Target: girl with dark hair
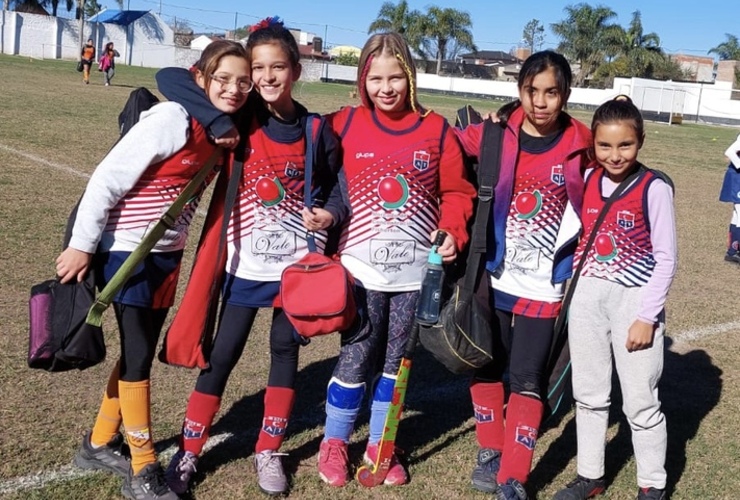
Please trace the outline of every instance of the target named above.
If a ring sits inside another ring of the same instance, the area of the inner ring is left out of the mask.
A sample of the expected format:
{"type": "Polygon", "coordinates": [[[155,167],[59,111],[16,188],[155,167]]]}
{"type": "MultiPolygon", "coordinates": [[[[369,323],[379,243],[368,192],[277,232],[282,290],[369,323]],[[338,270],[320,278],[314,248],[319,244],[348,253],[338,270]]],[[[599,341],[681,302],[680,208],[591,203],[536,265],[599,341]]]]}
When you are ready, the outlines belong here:
{"type": "MultiPolygon", "coordinates": [[[[238,125],[241,136],[246,138],[243,177],[229,224],[225,270],[219,325],[206,367],[201,371],[189,399],[183,424],[179,450],[171,460],[165,477],[174,492],[183,493],[188,489],[222,399],[229,376],[242,354],[259,309],[272,307],[279,290],[282,271],[308,253],[306,230],[314,231],[318,249],[323,251],[327,242],[327,230],[342,222],[349,211],[338,190],[331,196],[341,165],[338,140],[331,130],[292,97],[292,87],[301,75],[298,47],[294,37],[278,18],[269,18],[251,27],[247,48],[252,60],[252,76],[257,93],[248,106],[250,113],[238,125]],[[306,127],[309,120],[313,123],[317,154],[312,178],[316,203],[313,207],[303,207],[304,174],[306,147],[306,127]]],[[[273,308],[270,332],[270,369],[264,397],[264,415],[255,446],[254,464],[260,489],[271,496],[287,493],[288,481],[283,468],[280,451],[295,399],[294,386],[301,340],[281,308],[273,308]]],[[[185,70],[171,68],[158,72],[157,79],[164,96],[175,99],[184,95],[199,98],[183,76],[185,70]]],[[[208,114],[209,110],[202,99],[196,101],[194,115],[208,114]]],[[[191,307],[208,308],[204,303],[186,304],[187,292],[181,310],[191,307]]],[[[191,280],[187,288],[208,285],[191,280]]]]}
{"type": "Polygon", "coordinates": [[[677,266],[676,231],[672,188],[666,176],[641,165],[637,158],[645,137],[641,114],[628,97],[620,96],[599,106],[593,117],[594,157],[601,168],[588,173],[581,217],[584,232],[576,252],[576,259],[584,261],[569,310],[569,337],[573,376],[573,391],[576,402],[577,458],[577,478],[554,496],[555,500],[584,500],[604,492],[604,457],[612,383],[612,366],[616,367],[623,398],[622,408],[631,429],[636,465],[638,489],[637,500],[661,500],[665,499],[667,430],[658,394],[664,359],[665,303],[677,266]],[[629,184],[611,205],[600,227],[594,227],[606,201],[625,179],[629,184]],[[597,232],[594,246],[584,255],[584,246],[593,232],[597,232]]]}
{"type": "MultiPolygon", "coordinates": [[[[190,117],[182,106],[173,102],[163,102],[142,113],[140,120],[116,144],[96,168],[80,201],[69,245],[56,260],[56,271],[62,282],[83,279],[91,266],[95,266],[100,288],[106,284],[191,179],[197,174],[216,149],[201,123],[190,117]]],[[[114,298],[113,305],[120,332],[121,355],[110,376],[94,426],[84,437],[82,445],[75,457],[75,464],[84,469],[104,469],[124,477],[123,496],[137,500],[178,498],[165,483],[164,472],[157,459],[153,444],[150,399],[150,373],[158,338],[169,309],[174,303],[176,287],[189,226],[206,185],[202,188],[114,298]],[[122,452],[125,441],[130,452],[130,462],[122,452]],[[125,439],[119,431],[123,424],[125,439]]],[[[240,44],[224,40],[209,46],[187,78],[214,107],[227,114],[235,113],[247,102],[247,94],[251,88],[249,55],[240,44]]]]}
{"type": "MultiPolygon", "coordinates": [[[[476,466],[472,474],[472,487],[494,494],[501,500],[525,500],[527,495],[523,485],[527,481],[544,409],[545,373],[552,342],[555,321],[560,311],[565,283],[572,272],[572,260],[579,233],[578,215],[581,211],[584,187],[583,178],[592,137],[587,127],[563,112],[569,96],[572,77],[570,66],[563,56],[550,50],[531,54],[522,66],[518,80],[519,100],[507,107],[499,180],[496,189],[492,218],[493,235],[490,239],[486,266],[490,283],[494,321],[495,352],[504,354],[475,372],[470,385],[479,449],[476,466]],[[510,390],[506,414],[503,375],[508,366],[510,390]]],[[[483,125],[471,125],[462,130],[455,130],[467,154],[476,158],[480,150],[483,125]]]]}

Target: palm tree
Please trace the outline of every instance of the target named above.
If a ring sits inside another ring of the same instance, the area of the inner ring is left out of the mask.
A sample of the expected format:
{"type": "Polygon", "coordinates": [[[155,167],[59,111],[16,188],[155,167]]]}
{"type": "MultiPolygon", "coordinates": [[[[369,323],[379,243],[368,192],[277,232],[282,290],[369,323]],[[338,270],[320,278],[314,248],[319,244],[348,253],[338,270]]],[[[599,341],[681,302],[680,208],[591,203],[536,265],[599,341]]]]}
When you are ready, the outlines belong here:
{"type": "Polygon", "coordinates": [[[443,60],[449,56],[449,49],[459,50],[464,49],[477,51],[471,30],[472,22],[469,14],[452,8],[441,8],[433,6],[428,8],[424,32],[425,37],[423,45],[427,54],[435,53],[437,62],[436,73],[440,73],[443,60]]]}
{"type": "Polygon", "coordinates": [[[556,50],[564,54],[567,58],[580,64],[580,71],[575,75],[574,83],[577,87],[601,65],[605,62],[607,56],[615,56],[618,52],[619,30],[624,30],[617,25],[608,22],[617,16],[614,11],[607,7],[601,6],[593,7],[583,2],[574,6],[570,5],[564,9],[568,18],[560,22],[551,24],[551,29],[561,40],[556,50]]]}
{"type": "Polygon", "coordinates": [[[662,49],[660,46],[660,38],[656,33],[652,32],[646,34],[643,29],[640,10],[633,12],[631,21],[628,30],[624,32],[623,45],[621,52],[627,59],[631,76],[644,77],[652,77],[652,70],[663,62],[665,57],[662,49]]]}
{"type": "Polygon", "coordinates": [[[712,48],[708,52],[709,54],[713,53],[717,55],[720,60],[740,60],[740,42],[737,36],[727,33],[725,35],[726,41],[712,48]]]}
{"type": "Polygon", "coordinates": [[[400,0],[397,5],[390,2],[385,2],[382,4],[377,17],[370,25],[368,29],[368,33],[374,33],[397,32],[403,36],[413,51],[420,52],[422,48],[424,16],[417,10],[410,10],[406,0],[400,0]]]}

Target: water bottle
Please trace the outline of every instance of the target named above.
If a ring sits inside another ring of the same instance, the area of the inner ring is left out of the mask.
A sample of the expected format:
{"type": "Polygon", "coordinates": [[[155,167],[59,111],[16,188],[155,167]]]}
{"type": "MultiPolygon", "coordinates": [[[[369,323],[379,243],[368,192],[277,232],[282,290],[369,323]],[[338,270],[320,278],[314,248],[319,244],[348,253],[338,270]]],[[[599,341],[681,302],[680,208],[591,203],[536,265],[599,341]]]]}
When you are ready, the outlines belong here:
{"type": "Polygon", "coordinates": [[[423,271],[420,294],[417,305],[416,316],[416,320],[419,324],[428,325],[436,324],[439,318],[442,297],[442,289],[444,278],[444,269],[442,263],[442,257],[437,251],[438,247],[444,240],[446,234],[439,230],[435,243],[432,247],[426,264],[423,271]]]}

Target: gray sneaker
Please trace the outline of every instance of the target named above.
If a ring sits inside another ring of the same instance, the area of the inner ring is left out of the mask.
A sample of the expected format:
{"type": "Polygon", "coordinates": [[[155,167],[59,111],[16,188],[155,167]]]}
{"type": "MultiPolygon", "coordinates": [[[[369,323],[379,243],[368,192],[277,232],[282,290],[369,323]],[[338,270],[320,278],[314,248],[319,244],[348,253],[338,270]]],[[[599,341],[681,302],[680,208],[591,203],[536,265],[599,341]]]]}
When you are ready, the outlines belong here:
{"type": "Polygon", "coordinates": [[[164,477],[164,471],[159,462],[146,465],[138,474],[134,475],[131,469],[124,479],[121,491],[122,495],[127,498],[133,500],[178,500],[178,495],[171,490],[167,484],[164,477]]]}
{"type": "Polygon", "coordinates": [[[83,469],[92,470],[105,470],[123,477],[127,475],[130,468],[130,463],[128,458],[130,454],[128,447],[122,434],[118,433],[107,444],[97,448],[93,448],[90,440],[91,432],[87,432],[83,438],[82,444],[74,458],[74,464],[83,469]]]}
{"type": "Polygon", "coordinates": [[[284,453],[279,453],[272,450],[265,450],[255,455],[254,460],[255,469],[258,475],[258,484],[261,490],[266,494],[276,496],[285,494],[288,489],[288,482],[284,472],[280,456],[288,455],[284,453]]]}
{"type": "Polygon", "coordinates": [[[198,457],[191,452],[179,450],[172,458],[165,472],[165,478],[168,485],[172,491],[178,494],[183,494],[188,490],[192,477],[197,471],[196,467],[198,462],[198,457]]]}

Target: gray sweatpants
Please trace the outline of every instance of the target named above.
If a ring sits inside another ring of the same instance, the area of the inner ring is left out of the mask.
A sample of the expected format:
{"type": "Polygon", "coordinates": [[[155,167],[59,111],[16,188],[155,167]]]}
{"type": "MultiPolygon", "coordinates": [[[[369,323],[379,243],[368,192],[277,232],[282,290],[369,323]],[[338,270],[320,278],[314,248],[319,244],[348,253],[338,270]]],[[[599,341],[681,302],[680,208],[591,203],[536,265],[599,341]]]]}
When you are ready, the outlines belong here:
{"type": "Polygon", "coordinates": [[[613,356],[623,396],[623,411],[630,425],[637,470],[637,482],[639,487],[665,488],[666,480],[665,463],[667,440],[666,422],[658,395],[658,384],[662,374],[664,357],[664,324],[657,325],[652,346],[644,350],[628,352],[625,346],[629,328],[636,319],[644,288],[638,287],[630,288],[599,278],[581,277],[571,303],[569,315],[569,343],[572,361],[574,395],[576,402],[577,443],[578,448],[577,465],[579,475],[594,479],[604,476],[604,456],[609,414],[613,356]]]}

